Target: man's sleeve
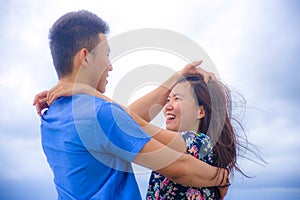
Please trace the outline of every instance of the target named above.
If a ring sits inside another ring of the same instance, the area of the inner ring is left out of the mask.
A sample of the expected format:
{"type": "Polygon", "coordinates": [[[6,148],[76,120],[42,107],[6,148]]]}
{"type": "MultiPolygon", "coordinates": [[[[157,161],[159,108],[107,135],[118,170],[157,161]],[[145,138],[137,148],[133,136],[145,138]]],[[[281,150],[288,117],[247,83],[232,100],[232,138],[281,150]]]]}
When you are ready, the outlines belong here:
{"type": "Polygon", "coordinates": [[[119,106],[114,103],[107,102],[103,104],[99,110],[97,117],[100,128],[102,131],[102,139],[105,140],[105,146],[106,150],[110,153],[130,162],[131,162],[144,146],[151,138],[147,133],[143,131],[139,125],[119,106]]]}

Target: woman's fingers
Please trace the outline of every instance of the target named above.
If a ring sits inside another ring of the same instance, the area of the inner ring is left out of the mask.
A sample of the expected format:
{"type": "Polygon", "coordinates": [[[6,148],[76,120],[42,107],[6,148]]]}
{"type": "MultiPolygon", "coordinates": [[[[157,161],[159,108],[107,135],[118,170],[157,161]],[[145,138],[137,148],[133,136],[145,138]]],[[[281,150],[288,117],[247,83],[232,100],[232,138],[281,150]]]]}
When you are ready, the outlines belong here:
{"type": "Polygon", "coordinates": [[[48,102],[49,105],[53,103],[56,99],[62,96],[72,96],[73,94],[77,94],[76,90],[75,89],[81,85],[78,82],[77,84],[73,83],[64,82],[60,81],[57,85],[50,90],[49,91],[47,96],[48,102]]]}
{"type": "Polygon", "coordinates": [[[45,90],[35,95],[35,97],[33,101],[33,106],[34,104],[35,106],[39,99],[42,99],[46,97],[48,92],[49,91],[45,90]]]}
{"type": "Polygon", "coordinates": [[[47,98],[42,98],[44,99],[39,98],[36,102],[35,104],[37,113],[41,118],[42,113],[41,113],[43,109],[47,108],[48,107],[49,107],[47,103],[47,98]]]}
{"type": "Polygon", "coordinates": [[[210,80],[215,81],[217,80],[215,74],[211,72],[206,72],[208,71],[204,70],[203,69],[198,67],[197,69],[197,73],[201,75],[202,75],[203,78],[206,83],[210,80]]]}
{"type": "Polygon", "coordinates": [[[214,73],[209,73],[209,76],[210,80],[216,81],[217,79],[214,73]]]}
{"type": "Polygon", "coordinates": [[[58,97],[61,97],[59,96],[60,94],[61,89],[62,91],[62,86],[59,84],[55,86],[50,90],[49,91],[47,95],[47,102],[50,106],[58,97]]]}
{"type": "Polygon", "coordinates": [[[41,112],[43,109],[48,107],[47,102],[46,104],[47,97],[46,99],[48,91],[47,90],[43,90],[45,91],[38,93],[35,97],[33,101],[33,106],[37,107],[36,108],[37,113],[41,118],[42,113],[41,112]]]}
{"type": "Polygon", "coordinates": [[[189,64],[196,68],[204,61],[202,60],[198,60],[200,61],[195,61],[189,64]]]}

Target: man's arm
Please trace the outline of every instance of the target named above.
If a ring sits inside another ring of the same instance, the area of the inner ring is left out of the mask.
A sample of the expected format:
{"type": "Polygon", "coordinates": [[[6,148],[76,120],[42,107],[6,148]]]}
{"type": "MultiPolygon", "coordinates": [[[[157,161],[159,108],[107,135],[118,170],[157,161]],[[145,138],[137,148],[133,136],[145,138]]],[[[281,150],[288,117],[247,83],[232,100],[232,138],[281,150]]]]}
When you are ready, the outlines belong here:
{"type": "Polygon", "coordinates": [[[228,173],[226,169],[221,169],[210,165],[190,155],[186,154],[185,155],[186,149],[185,143],[181,135],[176,132],[162,129],[151,124],[142,119],[142,118],[130,110],[129,113],[134,120],[140,125],[145,132],[152,136],[150,140],[139,153],[133,161],[138,164],[149,168],[180,184],[196,187],[205,187],[226,185],[228,173]]]}
{"type": "Polygon", "coordinates": [[[185,185],[196,187],[200,187],[219,186],[227,184],[227,179],[228,173],[226,169],[219,169],[219,175],[218,173],[218,168],[210,165],[190,155],[180,152],[176,151],[168,146],[162,144],[155,139],[151,139],[143,148],[135,158],[134,162],[138,164],[151,169],[163,175],[169,179],[178,183],[185,185]]]}

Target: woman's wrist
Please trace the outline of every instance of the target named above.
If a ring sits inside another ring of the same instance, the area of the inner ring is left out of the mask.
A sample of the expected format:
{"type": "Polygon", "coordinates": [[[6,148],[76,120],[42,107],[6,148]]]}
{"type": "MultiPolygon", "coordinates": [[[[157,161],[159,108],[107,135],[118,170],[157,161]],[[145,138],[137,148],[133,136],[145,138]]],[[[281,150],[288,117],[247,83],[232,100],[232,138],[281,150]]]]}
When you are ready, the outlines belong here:
{"type": "Polygon", "coordinates": [[[172,76],[163,83],[164,88],[165,86],[170,92],[172,89],[180,78],[181,77],[183,76],[178,72],[175,72],[172,76]]]}

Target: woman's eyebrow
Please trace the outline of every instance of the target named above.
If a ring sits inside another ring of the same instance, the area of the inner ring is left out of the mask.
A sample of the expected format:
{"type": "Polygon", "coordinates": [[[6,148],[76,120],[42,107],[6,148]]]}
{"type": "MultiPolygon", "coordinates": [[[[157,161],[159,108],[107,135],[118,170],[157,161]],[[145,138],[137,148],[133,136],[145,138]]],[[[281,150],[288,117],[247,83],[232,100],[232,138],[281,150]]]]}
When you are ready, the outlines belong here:
{"type": "Polygon", "coordinates": [[[174,96],[185,96],[183,94],[179,93],[174,93],[174,96]]]}
{"type": "Polygon", "coordinates": [[[183,97],[184,95],[180,93],[173,93],[169,95],[168,96],[167,98],[175,97],[178,96],[183,97]]]}

